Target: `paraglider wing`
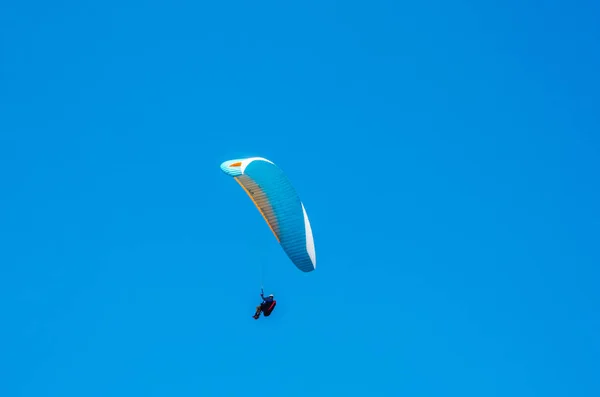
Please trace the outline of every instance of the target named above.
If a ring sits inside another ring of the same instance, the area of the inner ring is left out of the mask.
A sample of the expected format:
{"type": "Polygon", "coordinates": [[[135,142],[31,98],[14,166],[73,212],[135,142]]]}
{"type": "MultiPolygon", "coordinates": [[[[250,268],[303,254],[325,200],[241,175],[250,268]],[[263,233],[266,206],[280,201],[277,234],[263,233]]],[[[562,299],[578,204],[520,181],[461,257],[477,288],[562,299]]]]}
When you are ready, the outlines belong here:
{"type": "Polygon", "coordinates": [[[269,227],[287,255],[297,268],[304,272],[310,272],[316,269],[316,255],[311,226],[304,206],[294,188],[282,170],[269,160],[259,157],[225,161],[221,165],[221,170],[235,179],[250,198],[261,214],[269,227]]]}

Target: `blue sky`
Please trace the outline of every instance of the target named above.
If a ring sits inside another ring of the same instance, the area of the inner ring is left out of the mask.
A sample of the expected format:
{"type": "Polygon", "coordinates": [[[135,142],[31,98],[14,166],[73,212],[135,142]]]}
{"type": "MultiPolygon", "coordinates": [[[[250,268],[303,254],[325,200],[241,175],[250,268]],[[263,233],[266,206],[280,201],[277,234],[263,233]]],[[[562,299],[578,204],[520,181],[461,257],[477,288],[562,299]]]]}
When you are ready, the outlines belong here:
{"type": "Polygon", "coordinates": [[[329,2],[125,2],[10,2],[0,7],[0,396],[445,396],[596,396],[600,394],[599,279],[600,198],[599,27],[600,6],[593,1],[559,2],[329,2]],[[294,182],[311,220],[316,243],[317,271],[301,274],[289,261],[242,190],[218,168],[223,160],[256,155],[274,160],[294,182]],[[259,298],[261,263],[265,269],[265,289],[276,294],[278,306],[271,318],[254,321],[251,316],[259,298]]]}

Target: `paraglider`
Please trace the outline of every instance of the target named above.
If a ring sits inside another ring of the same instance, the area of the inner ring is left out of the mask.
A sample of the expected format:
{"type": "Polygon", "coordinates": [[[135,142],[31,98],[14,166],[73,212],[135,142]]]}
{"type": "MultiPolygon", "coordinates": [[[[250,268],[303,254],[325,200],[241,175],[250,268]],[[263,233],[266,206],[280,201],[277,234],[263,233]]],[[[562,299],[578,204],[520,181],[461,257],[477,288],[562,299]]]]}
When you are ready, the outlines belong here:
{"type": "Polygon", "coordinates": [[[253,318],[257,320],[260,316],[261,312],[263,313],[265,317],[269,316],[275,307],[277,302],[276,301],[273,294],[271,294],[265,299],[263,291],[261,288],[261,293],[262,303],[257,306],[255,314],[253,318]]]}
{"type": "MultiPolygon", "coordinates": [[[[313,272],[316,268],[316,255],[312,229],[304,205],[290,181],[280,168],[271,161],[260,156],[226,161],[221,164],[222,171],[233,178],[246,193],[258,210],[289,259],[296,268],[303,272],[313,272]]],[[[262,311],[267,316],[271,314],[272,308],[267,314],[261,309],[258,314],[262,311]]]]}

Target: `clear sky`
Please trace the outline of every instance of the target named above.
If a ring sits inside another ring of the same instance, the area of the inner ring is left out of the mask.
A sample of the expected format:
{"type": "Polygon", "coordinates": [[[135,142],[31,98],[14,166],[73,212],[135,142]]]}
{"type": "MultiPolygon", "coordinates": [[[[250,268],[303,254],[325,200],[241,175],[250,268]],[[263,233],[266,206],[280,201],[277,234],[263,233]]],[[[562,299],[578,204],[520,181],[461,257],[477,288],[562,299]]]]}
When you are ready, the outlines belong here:
{"type": "Polygon", "coordinates": [[[41,1],[3,2],[0,9],[0,395],[4,397],[237,396],[499,396],[600,396],[600,252],[600,50],[600,7],[598,1],[324,1],[164,1],[41,1]],[[262,155],[277,163],[293,181],[311,219],[316,244],[317,270],[305,275],[290,263],[245,192],[218,168],[223,160],[262,155]],[[261,262],[267,293],[274,292],[279,303],[271,318],[251,319],[259,299],[261,262]]]}

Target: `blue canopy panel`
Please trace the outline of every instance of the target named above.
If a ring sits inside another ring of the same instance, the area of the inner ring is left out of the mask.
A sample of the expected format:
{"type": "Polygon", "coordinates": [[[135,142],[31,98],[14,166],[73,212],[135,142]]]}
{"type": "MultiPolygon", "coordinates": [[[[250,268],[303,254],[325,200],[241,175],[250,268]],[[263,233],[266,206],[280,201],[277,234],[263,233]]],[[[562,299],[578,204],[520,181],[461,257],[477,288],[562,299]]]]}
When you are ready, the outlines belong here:
{"type": "Polygon", "coordinates": [[[311,227],[304,206],[294,188],[287,177],[272,161],[259,157],[225,161],[221,165],[221,169],[236,180],[248,195],[262,215],[268,225],[285,252],[297,268],[304,272],[310,272],[316,269],[316,256],[314,242],[311,227]]]}

